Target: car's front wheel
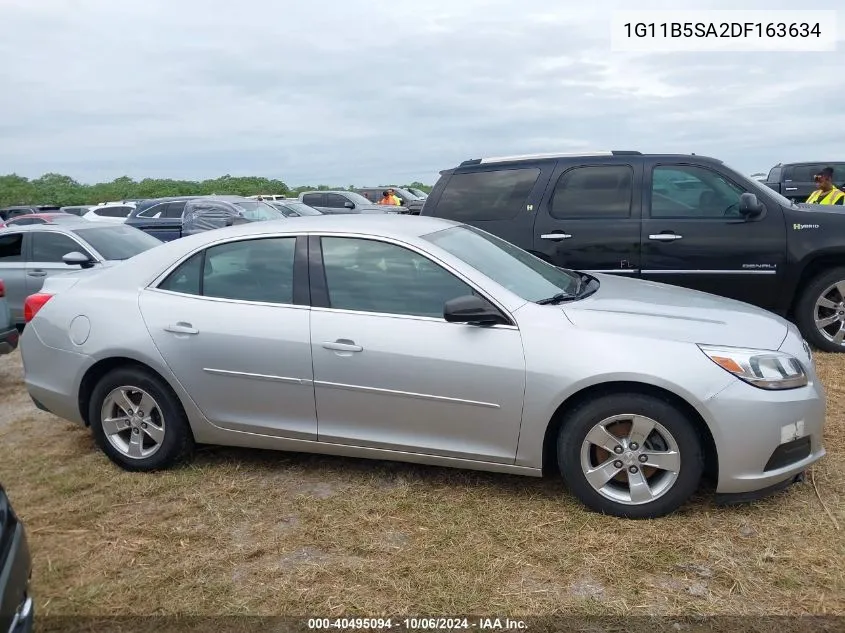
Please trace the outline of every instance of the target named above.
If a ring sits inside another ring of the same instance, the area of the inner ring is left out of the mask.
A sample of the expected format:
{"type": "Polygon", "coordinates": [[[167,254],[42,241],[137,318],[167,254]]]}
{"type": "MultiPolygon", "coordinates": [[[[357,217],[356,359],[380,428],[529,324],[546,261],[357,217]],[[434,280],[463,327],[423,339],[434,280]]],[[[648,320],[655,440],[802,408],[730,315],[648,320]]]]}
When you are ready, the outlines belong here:
{"type": "Polygon", "coordinates": [[[845,268],[839,267],[824,272],[812,279],[800,296],[796,306],[795,315],[797,323],[805,339],[819,349],[830,352],[845,352],[845,268]]]}
{"type": "Polygon", "coordinates": [[[583,402],[564,415],[558,437],[558,462],[563,478],[574,495],[591,510],[610,515],[628,518],[654,518],[673,512],[683,505],[699,486],[704,464],[701,442],[692,421],[686,413],[666,400],[645,394],[630,393],[609,395],[583,402]]]}
{"type": "Polygon", "coordinates": [[[99,446],[112,461],[126,470],[135,471],[148,471],[166,468],[187,457],[193,449],[193,438],[187,418],[179,400],[166,383],[150,372],[138,367],[126,367],[109,372],[95,386],[89,404],[89,418],[94,436],[99,446]]]}

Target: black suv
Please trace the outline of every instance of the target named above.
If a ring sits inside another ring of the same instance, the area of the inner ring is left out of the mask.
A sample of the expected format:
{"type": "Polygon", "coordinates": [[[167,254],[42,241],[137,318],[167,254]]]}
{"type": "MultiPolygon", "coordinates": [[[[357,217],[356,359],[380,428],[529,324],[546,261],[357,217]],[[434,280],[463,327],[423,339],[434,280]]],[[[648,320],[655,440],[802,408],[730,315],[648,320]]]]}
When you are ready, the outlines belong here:
{"type": "Polygon", "coordinates": [[[697,289],[751,303],[796,320],[805,339],[827,351],[845,352],[845,211],[819,205],[797,205],[760,182],[753,181],[715,159],[694,155],[647,155],[632,150],[577,156],[552,154],[467,160],[452,169],[443,171],[421,214],[450,219],[482,228],[558,266],[588,272],[620,274],[697,289]]]}
{"type": "Polygon", "coordinates": [[[833,184],[841,188],[845,183],[845,162],[806,162],[802,163],[793,163],[779,164],[773,167],[763,183],[791,200],[801,203],[805,201],[816,188],[814,177],[826,167],[832,167],[834,171],[833,184]]]}

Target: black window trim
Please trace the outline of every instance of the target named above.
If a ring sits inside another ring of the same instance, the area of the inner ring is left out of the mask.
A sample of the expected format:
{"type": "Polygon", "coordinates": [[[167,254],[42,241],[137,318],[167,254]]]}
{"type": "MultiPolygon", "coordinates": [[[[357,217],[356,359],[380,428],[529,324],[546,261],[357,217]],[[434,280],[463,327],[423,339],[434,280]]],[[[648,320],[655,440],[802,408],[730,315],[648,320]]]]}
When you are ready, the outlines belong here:
{"type": "Polygon", "coordinates": [[[693,167],[708,171],[722,178],[744,193],[748,192],[757,195],[755,191],[748,189],[737,182],[727,174],[708,165],[689,161],[675,162],[665,162],[661,161],[652,163],[645,168],[643,194],[644,199],[643,220],[665,221],[702,222],[742,223],[762,220],[767,214],[765,200],[759,200],[763,206],[763,212],[752,218],[737,216],[690,217],[674,216],[655,217],[651,215],[651,207],[653,188],[653,173],[656,168],[680,166],[693,167]]]}
{"type": "Polygon", "coordinates": [[[603,220],[608,221],[617,220],[621,221],[635,219],[634,206],[637,173],[634,165],[629,162],[600,162],[596,163],[564,163],[560,165],[562,169],[557,179],[549,178],[555,181],[548,184],[549,193],[545,206],[546,216],[558,222],[563,222],[579,220],[603,220]],[[575,215],[563,217],[556,216],[552,212],[556,189],[559,182],[568,173],[576,169],[593,167],[627,167],[631,175],[631,185],[628,214],[624,216],[613,216],[592,214],[588,215],[575,215]]]}
{"type": "Polygon", "coordinates": [[[325,233],[309,234],[309,262],[311,286],[311,306],[313,310],[335,313],[358,314],[390,318],[406,319],[442,323],[447,325],[467,327],[466,324],[449,323],[442,318],[416,315],[363,311],[334,308],[330,306],[321,242],[322,238],[340,238],[369,240],[392,245],[409,250],[425,258],[456,277],[501,312],[507,323],[484,327],[498,329],[519,329],[516,321],[509,310],[487,292],[478,287],[474,282],[448,264],[412,244],[388,237],[347,233],[325,233]]]}
{"type": "Polygon", "coordinates": [[[253,236],[239,236],[222,239],[202,245],[185,254],[159,274],[146,286],[145,290],[155,292],[207,301],[263,306],[294,308],[310,308],[310,290],[308,280],[308,268],[303,260],[308,253],[307,235],[288,233],[280,234],[264,234],[253,236]],[[284,303],[206,296],[202,294],[204,290],[204,270],[207,251],[211,248],[229,243],[265,239],[295,239],[294,252],[292,303],[284,303]],[[197,254],[200,254],[200,267],[199,294],[184,293],[159,287],[170,277],[173,272],[197,254]]]}

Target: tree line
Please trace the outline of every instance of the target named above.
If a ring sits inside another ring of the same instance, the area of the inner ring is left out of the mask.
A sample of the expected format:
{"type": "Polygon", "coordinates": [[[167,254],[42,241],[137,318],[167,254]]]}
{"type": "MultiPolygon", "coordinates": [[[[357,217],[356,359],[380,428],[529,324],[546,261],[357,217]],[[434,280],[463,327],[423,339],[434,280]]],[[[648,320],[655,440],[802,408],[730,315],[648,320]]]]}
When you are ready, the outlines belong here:
{"type": "MultiPolygon", "coordinates": [[[[247,196],[262,194],[284,195],[294,197],[306,190],[355,189],[352,185],[348,187],[333,187],[326,185],[290,187],[282,180],[259,177],[237,177],[226,175],[218,178],[199,181],[148,178],[137,181],[127,176],[120,177],[110,182],[91,184],[83,184],[66,175],[49,173],[35,179],[30,179],[14,174],[0,176],[0,207],[15,205],[52,205],[65,206],[95,204],[100,202],[188,195],[201,195],[222,194],[247,196]]],[[[403,185],[430,191],[431,187],[418,182],[403,185]]]]}

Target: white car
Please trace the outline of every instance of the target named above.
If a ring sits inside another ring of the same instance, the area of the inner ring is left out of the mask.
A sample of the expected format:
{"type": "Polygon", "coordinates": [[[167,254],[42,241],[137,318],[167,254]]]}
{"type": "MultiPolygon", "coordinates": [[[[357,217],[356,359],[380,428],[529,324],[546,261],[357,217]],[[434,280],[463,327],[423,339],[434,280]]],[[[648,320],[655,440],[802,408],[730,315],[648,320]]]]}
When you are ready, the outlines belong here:
{"type": "Polygon", "coordinates": [[[135,202],[131,203],[109,203],[91,207],[89,211],[82,216],[85,219],[90,221],[116,223],[124,223],[130,214],[135,208],[135,202]]]}

